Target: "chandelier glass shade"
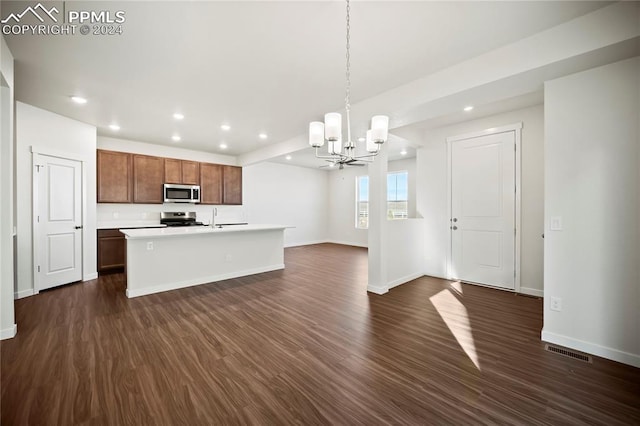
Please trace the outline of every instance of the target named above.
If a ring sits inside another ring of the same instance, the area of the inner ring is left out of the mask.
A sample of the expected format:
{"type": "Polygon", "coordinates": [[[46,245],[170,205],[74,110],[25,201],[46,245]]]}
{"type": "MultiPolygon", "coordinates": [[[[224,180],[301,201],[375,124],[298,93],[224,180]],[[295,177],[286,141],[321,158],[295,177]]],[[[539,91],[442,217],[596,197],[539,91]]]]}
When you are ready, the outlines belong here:
{"type": "Polygon", "coordinates": [[[342,133],[343,123],[341,114],[336,112],[327,113],[324,117],[324,122],[314,121],[309,124],[309,145],[314,148],[316,157],[325,159],[334,165],[352,164],[359,161],[364,162],[371,162],[378,153],[381,147],[388,139],[389,117],[384,115],[372,116],[370,129],[366,133],[366,154],[356,155],[356,143],[352,138],[350,122],[350,88],[351,84],[350,77],[350,2],[346,0],[346,86],[345,105],[346,127],[347,133],[346,142],[343,142],[342,133]],[[319,150],[327,142],[327,155],[320,155],[319,150]]]}

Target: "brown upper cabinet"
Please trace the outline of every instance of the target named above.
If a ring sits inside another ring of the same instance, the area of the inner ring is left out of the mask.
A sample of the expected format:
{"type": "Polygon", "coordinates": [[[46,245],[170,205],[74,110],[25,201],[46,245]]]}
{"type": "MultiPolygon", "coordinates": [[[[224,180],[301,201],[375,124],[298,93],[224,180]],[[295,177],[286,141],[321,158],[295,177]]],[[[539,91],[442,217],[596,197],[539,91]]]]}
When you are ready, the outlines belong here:
{"type": "Polygon", "coordinates": [[[232,205],[242,205],[242,168],[235,166],[223,166],[223,204],[232,205]]]}
{"type": "Polygon", "coordinates": [[[217,164],[204,163],[200,163],[200,175],[201,197],[201,204],[222,204],[222,188],[223,190],[222,181],[222,166],[217,164]]]}
{"type": "Polygon", "coordinates": [[[133,199],[132,192],[132,155],[127,153],[101,150],[97,150],[97,201],[100,203],[131,203],[133,199]]]}
{"type": "Polygon", "coordinates": [[[164,158],[165,178],[165,183],[192,185],[200,185],[200,163],[192,161],[164,158]]]}
{"type": "Polygon", "coordinates": [[[201,185],[201,204],[225,205],[242,205],[242,168],[235,166],[226,166],[222,165],[120,152],[97,150],[97,197],[99,203],[132,203],[159,204],[163,203],[163,183],[194,185],[201,185]]]}
{"type": "Polygon", "coordinates": [[[164,158],[134,154],[133,157],[133,203],[159,204],[163,203],[163,195],[164,173],[165,169],[164,158]]]}

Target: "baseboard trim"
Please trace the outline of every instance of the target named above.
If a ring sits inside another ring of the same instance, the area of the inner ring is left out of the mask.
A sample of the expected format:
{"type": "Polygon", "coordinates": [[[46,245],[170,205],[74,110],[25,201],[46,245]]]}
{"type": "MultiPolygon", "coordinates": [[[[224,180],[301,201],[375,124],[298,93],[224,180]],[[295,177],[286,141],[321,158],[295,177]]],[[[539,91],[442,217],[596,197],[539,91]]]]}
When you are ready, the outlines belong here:
{"type": "Polygon", "coordinates": [[[593,343],[587,342],[551,332],[545,331],[543,328],[541,335],[541,339],[546,342],[556,344],[608,359],[640,368],[640,355],[630,353],[616,349],[603,346],[593,343]]]}
{"type": "Polygon", "coordinates": [[[326,243],[329,241],[325,240],[315,240],[317,241],[312,241],[296,243],[289,243],[284,245],[285,248],[297,247],[302,246],[320,244],[326,243]]]}
{"type": "Polygon", "coordinates": [[[331,240],[331,239],[324,242],[328,243],[351,246],[364,248],[368,248],[368,244],[357,243],[344,241],[338,240],[331,240]]]}
{"type": "Polygon", "coordinates": [[[17,324],[13,324],[13,326],[5,329],[0,330],[0,340],[3,340],[13,338],[17,333],[17,324]]]}
{"type": "Polygon", "coordinates": [[[520,287],[520,289],[519,293],[539,297],[543,297],[544,292],[541,290],[532,288],[524,287],[520,287]]]}
{"type": "Polygon", "coordinates": [[[390,290],[386,287],[382,287],[368,286],[367,288],[367,292],[370,292],[378,295],[382,295],[388,292],[390,290]]]}
{"type": "Polygon", "coordinates": [[[87,281],[94,280],[98,278],[98,273],[96,272],[88,274],[87,274],[83,277],[83,281],[87,281]]]}
{"type": "Polygon", "coordinates": [[[388,283],[387,288],[391,289],[402,284],[412,281],[416,279],[424,276],[424,274],[419,272],[415,272],[417,273],[410,274],[406,276],[399,278],[388,283]]]}
{"type": "Polygon", "coordinates": [[[285,268],[285,264],[278,264],[268,266],[218,275],[208,276],[179,282],[160,285],[156,286],[146,287],[139,289],[126,289],[126,297],[131,298],[142,296],[168,291],[199,285],[213,283],[219,281],[256,274],[278,270],[281,270],[285,268]]]}
{"type": "Polygon", "coordinates": [[[31,296],[33,296],[35,293],[33,289],[28,289],[26,290],[22,290],[14,293],[14,298],[15,300],[31,296]]]}
{"type": "Polygon", "coordinates": [[[351,242],[336,240],[319,240],[315,241],[305,242],[299,243],[295,243],[285,244],[284,248],[288,248],[302,246],[320,244],[326,244],[324,243],[343,245],[364,248],[368,248],[368,244],[363,244],[351,242]]]}
{"type": "Polygon", "coordinates": [[[448,277],[435,274],[427,273],[429,272],[424,272],[423,275],[424,276],[441,279],[444,280],[451,281],[455,281],[448,277]]]}

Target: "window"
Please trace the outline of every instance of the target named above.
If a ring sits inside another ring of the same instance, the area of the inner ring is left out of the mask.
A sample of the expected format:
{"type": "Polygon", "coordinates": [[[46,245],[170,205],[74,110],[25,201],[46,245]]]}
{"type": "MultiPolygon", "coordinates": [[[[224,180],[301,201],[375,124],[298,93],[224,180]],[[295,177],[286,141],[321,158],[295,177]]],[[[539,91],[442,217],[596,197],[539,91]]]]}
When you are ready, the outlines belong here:
{"type": "MultiPolygon", "coordinates": [[[[404,171],[388,173],[387,178],[387,219],[404,219],[408,217],[408,172],[404,171]]],[[[369,216],[369,180],[368,176],[358,176],[356,179],[356,228],[367,229],[369,216]]]]}
{"type": "Polygon", "coordinates": [[[402,172],[398,172],[388,173],[387,178],[387,215],[388,219],[403,219],[408,217],[408,172],[404,171],[402,172]]]}
{"type": "Polygon", "coordinates": [[[368,229],[369,205],[369,181],[368,176],[358,176],[356,179],[356,228],[368,229]]]}

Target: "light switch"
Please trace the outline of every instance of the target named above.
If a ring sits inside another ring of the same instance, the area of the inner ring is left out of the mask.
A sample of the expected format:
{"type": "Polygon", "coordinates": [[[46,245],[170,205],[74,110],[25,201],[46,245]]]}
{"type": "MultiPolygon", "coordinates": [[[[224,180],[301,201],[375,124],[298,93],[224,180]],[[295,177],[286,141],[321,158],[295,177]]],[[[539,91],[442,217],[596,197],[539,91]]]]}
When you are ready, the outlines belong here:
{"type": "Polygon", "coordinates": [[[550,230],[555,231],[559,231],[563,229],[562,226],[562,217],[560,216],[552,216],[550,219],[550,230]]]}

